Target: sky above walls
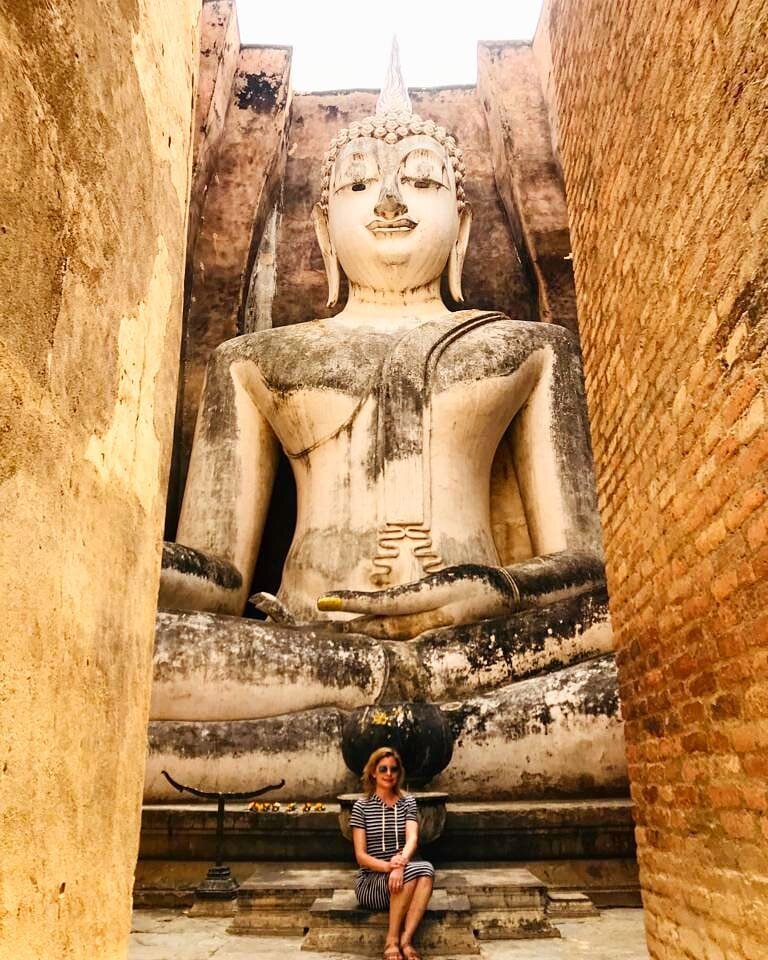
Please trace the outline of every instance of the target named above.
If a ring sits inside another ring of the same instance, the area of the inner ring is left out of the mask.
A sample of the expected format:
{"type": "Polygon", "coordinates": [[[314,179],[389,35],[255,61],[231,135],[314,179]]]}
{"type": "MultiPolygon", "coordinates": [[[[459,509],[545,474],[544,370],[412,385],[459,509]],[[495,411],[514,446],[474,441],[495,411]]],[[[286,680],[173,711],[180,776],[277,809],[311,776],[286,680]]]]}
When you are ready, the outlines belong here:
{"type": "Polygon", "coordinates": [[[423,0],[329,0],[325,3],[290,0],[273,0],[268,5],[261,0],[236,0],[241,37],[243,44],[283,44],[294,46],[292,73],[294,89],[300,92],[354,88],[379,88],[384,77],[393,33],[398,34],[404,78],[410,87],[474,84],[476,77],[476,45],[481,40],[531,40],[543,0],[468,0],[461,4],[438,4],[423,0]]]}

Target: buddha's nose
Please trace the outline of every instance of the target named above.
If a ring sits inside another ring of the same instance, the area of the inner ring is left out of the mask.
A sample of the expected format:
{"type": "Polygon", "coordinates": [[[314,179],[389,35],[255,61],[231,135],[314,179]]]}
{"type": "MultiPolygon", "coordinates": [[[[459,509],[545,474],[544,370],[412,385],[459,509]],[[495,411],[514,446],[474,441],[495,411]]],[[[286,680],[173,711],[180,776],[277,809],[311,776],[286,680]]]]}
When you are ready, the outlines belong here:
{"type": "Polygon", "coordinates": [[[407,207],[400,193],[396,178],[392,177],[386,179],[382,185],[374,211],[377,216],[383,219],[391,220],[403,216],[407,211],[407,207]]]}

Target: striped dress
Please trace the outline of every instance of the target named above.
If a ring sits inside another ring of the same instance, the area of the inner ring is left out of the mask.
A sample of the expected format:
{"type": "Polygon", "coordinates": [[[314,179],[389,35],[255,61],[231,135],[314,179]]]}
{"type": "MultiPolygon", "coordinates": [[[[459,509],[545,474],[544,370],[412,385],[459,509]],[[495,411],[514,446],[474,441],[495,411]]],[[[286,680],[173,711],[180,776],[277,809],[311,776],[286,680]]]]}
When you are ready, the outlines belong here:
{"type": "MultiPolygon", "coordinates": [[[[405,845],[405,824],[409,821],[418,822],[416,799],[410,795],[401,796],[393,806],[388,806],[374,792],[370,797],[355,801],[350,819],[350,827],[364,829],[366,836],[366,852],[377,859],[389,861],[405,845]]],[[[389,874],[361,868],[356,877],[355,892],[359,904],[368,910],[388,910],[390,901],[389,874]]],[[[404,869],[404,883],[422,876],[434,877],[434,869],[431,863],[423,860],[411,860],[404,869]]]]}

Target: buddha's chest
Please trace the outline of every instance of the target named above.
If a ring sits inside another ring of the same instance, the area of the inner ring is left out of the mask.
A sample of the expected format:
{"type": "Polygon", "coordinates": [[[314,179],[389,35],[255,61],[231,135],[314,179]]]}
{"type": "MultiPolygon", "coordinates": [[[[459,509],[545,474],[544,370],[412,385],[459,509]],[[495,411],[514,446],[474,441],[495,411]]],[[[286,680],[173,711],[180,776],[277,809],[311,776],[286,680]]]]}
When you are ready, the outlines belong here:
{"type": "Polygon", "coordinates": [[[449,444],[453,435],[482,432],[490,443],[525,397],[531,378],[526,372],[532,350],[509,334],[508,319],[495,317],[484,322],[427,324],[397,337],[379,335],[313,338],[291,364],[270,362],[269,356],[260,360],[261,382],[258,401],[288,453],[296,456],[334,440],[355,436],[366,448],[364,455],[379,462],[406,457],[423,448],[425,430],[449,444]]]}

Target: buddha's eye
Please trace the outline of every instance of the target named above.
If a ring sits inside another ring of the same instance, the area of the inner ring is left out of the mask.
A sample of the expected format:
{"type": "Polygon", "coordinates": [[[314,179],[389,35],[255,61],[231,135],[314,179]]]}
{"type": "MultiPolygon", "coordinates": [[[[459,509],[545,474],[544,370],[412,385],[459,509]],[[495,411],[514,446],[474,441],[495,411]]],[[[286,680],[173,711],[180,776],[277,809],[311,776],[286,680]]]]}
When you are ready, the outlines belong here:
{"type": "Polygon", "coordinates": [[[439,188],[445,185],[431,177],[415,176],[401,176],[401,183],[411,185],[416,188],[422,190],[432,188],[439,188]]]}
{"type": "Polygon", "coordinates": [[[366,189],[366,183],[362,181],[358,181],[352,184],[352,190],[356,192],[363,191],[366,189]]]}

